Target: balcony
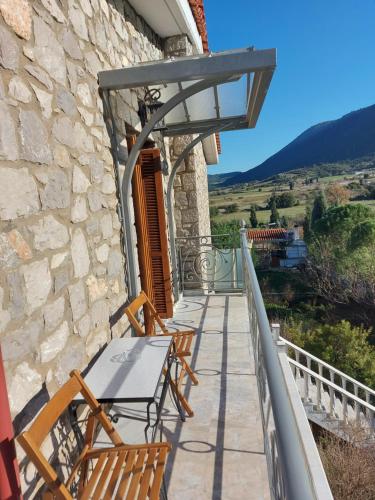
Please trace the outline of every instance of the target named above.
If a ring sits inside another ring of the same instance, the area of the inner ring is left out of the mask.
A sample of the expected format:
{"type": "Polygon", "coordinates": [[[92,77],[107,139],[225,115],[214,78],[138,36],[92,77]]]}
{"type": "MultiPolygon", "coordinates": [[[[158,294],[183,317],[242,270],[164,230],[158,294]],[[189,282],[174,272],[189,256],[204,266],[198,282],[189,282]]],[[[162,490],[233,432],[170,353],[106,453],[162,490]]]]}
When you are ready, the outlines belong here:
{"type": "MultiPolygon", "coordinates": [[[[171,398],[167,398],[164,408],[161,432],[164,439],[172,443],[173,448],[168,460],[165,481],[165,488],[170,499],[221,499],[255,498],[264,499],[332,499],[328,484],[283,343],[273,337],[267,318],[251,258],[245,233],[242,233],[242,265],[246,287],[246,295],[241,291],[226,293],[202,293],[202,286],[196,296],[189,288],[189,296],[182,297],[175,308],[175,316],[168,324],[172,329],[197,328],[197,333],[190,362],[199,379],[199,385],[186,384],[184,391],[194,411],[194,417],[181,421],[171,398]]],[[[135,443],[144,440],[143,423],[120,419],[116,426],[125,442],[135,443]]],[[[141,408],[136,415],[143,417],[141,408]]]]}

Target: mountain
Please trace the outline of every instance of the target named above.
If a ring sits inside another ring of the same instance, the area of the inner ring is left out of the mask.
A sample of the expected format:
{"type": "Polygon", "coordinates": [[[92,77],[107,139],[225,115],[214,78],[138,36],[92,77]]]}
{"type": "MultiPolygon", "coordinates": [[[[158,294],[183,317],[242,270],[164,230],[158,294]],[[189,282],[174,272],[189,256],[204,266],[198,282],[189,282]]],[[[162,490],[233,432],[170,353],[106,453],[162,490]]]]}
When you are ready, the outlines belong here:
{"type": "Polygon", "coordinates": [[[238,171],[234,172],[219,174],[208,174],[208,186],[209,190],[211,190],[217,188],[221,185],[226,181],[235,176],[237,176],[242,173],[238,171]]]}
{"type": "Polygon", "coordinates": [[[278,152],[256,167],[225,180],[222,185],[230,185],[257,180],[262,180],[279,173],[323,163],[334,163],[340,161],[357,159],[375,153],[375,105],[374,105],[349,113],[338,119],[317,124],[308,129],[278,152]]]}

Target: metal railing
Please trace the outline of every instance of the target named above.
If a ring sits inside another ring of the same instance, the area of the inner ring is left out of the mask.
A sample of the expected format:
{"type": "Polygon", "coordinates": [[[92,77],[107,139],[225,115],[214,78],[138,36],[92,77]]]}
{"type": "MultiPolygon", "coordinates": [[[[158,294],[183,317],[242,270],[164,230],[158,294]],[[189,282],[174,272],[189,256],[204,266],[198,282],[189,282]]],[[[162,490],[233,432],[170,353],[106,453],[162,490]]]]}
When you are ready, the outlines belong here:
{"type": "Polygon", "coordinates": [[[180,285],[180,292],[184,293],[189,290],[194,290],[201,289],[210,292],[235,292],[243,289],[243,282],[242,261],[239,237],[238,233],[234,234],[229,234],[210,235],[183,237],[179,237],[175,239],[178,258],[178,276],[174,275],[174,280],[178,277],[180,285]]]}
{"type": "Polygon", "coordinates": [[[267,461],[271,494],[273,499],[304,500],[314,499],[331,500],[332,496],[326,477],[291,370],[284,351],[279,352],[277,344],[273,339],[264,304],[251,256],[246,232],[244,228],[241,232],[241,243],[245,288],[248,301],[248,311],[261,411],[265,451],[267,461]]]}
{"type": "Polygon", "coordinates": [[[303,400],[306,403],[312,402],[316,407],[316,411],[326,411],[330,417],[340,419],[344,424],[353,423],[362,427],[374,434],[375,396],[375,391],[292,343],[284,338],[280,338],[288,348],[289,352],[293,357],[289,356],[289,361],[303,400]]]}

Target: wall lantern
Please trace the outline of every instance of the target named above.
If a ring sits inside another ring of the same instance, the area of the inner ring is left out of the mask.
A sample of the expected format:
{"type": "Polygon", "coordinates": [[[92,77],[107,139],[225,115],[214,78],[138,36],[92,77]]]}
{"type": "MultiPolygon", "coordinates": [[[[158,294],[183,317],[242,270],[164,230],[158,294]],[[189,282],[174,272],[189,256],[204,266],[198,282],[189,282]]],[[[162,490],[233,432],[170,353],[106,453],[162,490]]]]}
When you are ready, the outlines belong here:
{"type": "MultiPolygon", "coordinates": [[[[138,101],[138,113],[143,128],[147,122],[148,122],[152,114],[156,112],[164,103],[160,101],[161,93],[159,89],[155,88],[151,88],[145,91],[144,99],[138,101]]],[[[164,118],[155,125],[154,130],[161,130],[166,129],[164,118]]]]}

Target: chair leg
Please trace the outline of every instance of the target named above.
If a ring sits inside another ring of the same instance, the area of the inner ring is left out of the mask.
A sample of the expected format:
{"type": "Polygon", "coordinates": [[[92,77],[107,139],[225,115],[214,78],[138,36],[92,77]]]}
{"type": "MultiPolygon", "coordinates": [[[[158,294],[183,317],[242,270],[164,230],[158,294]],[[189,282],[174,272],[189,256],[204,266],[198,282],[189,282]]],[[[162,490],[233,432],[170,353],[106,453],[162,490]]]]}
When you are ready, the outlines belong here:
{"type": "Polygon", "coordinates": [[[175,393],[189,417],[193,417],[194,413],[188,402],[181,392],[180,391],[175,382],[171,378],[170,383],[170,385],[172,389],[175,393]]]}
{"type": "Polygon", "coordinates": [[[199,381],[192,370],[190,366],[182,356],[181,358],[182,368],[187,372],[194,385],[198,385],[199,383],[199,381]]]}
{"type": "MultiPolygon", "coordinates": [[[[177,387],[181,388],[180,387],[181,385],[184,377],[186,373],[186,371],[184,367],[182,362],[176,360],[176,369],[178,369],[178,365],[181,364],[180,371],[179,375],[175,379],[177,383],[177,387]]],[[[177,371],[176,374],[177,376],[177,371]]]]}

